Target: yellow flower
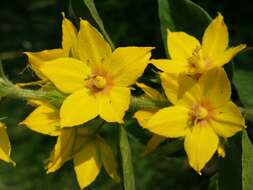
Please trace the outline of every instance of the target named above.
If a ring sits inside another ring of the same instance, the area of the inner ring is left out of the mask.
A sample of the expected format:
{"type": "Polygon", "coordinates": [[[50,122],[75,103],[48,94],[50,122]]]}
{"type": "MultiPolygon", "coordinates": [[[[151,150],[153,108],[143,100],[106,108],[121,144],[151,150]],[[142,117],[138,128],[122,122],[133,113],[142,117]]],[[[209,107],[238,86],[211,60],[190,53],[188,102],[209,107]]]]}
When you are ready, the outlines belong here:
{"type": "Polygon", "coordinates": [[[171,58],[172,59],[165,59],[151,60],[151,64],[152,63],[159,69],[165,72],[170,73],[185,73],[190,75],[201,74],[208,70],[213,68],[222,66],[227,63],[239,52],[247,46],[243,44],[235,47],[228,48],[229,37],[228,36],[228,30],[223,20],[223,16],[219,13],[217,17],[211,22],[205,31],[202,40],[202,44],[200,44],[199,40],[192,36],[184,32],[172,32],[168,31],[167,36],[167,44],[168,52],[171,58]]]}
{"type": "Polygon", "coordinates": [[[62,31],[62,48],[48,50],[44,50],[39,52],[26,52],[24,53],[28,56],[28,60],[30,65],[32,69],[36,74],[39,78],[44,80],[47,78],[41,73],[40,69],[41,65],[46,61],[61,57],[78,56],[76,50],[75,52],[76,46],[77,31],[74,25],[65,17],[64,13],[63,12],[62,31]]]}
{"type": "Polygon", "coordinates": [[[78,60],[76,57],[60,58],[45,62],[43,64],[40,69],[43,74],[63,93],[70,94],[64,101],[60,111],[60,115],[61,127],[69,127],[82,124],[98,116],[108,122],[116,122],[123,123],[123,119],[125,111],[128,110],[130,99],[130,90],[129,86],[135,83],[138,77],[140,77],[148,63],[153,48],[149,47],[121,47],[112,52],[111,48],[98,31],[85,20],[80,20],[80,30],[78,34],[77,42],[78,60]]]}
{"type": "Polygon", "coordinates": [[[34,105],[38,107],[33,111],[33,112],[28,115],[24,121],[20,122],[21,125],[24,125],[33,131],[52,136],[58,136],[60,133],[60,127],[59,114],[57,109],[53,106],[47,103],[44,103],[40,101],[29,101],[29,103],[34,105]]]}
{"type": "Polygon", "coordinates": [[[120,178],[117,173],[117,163],[112,150],[100,136],[94,134],[86,128],[82,128],[68,128],[62,129],[55,146],[52,152],[48,161],[47,169],[47,173],[53,172],[59,169],[65,162],[73,159],[76,176],[79,184],[81,188],[84,188],[91,184],[96,178],[100,172],[102,165],[110,177],[117,182],[119,182],[120,178]]]}
{"type": "MultiPolygon", "coordinates": [[[[155,134],[170,138],[185,137],[184,144],[185,150],[188,156],[191,167],[200,174],[203,168],[212,157],[217,150],[221,156],[226,156],[223,148],[220,144],[219,138],[227,138],[242,130],[245,126],[245,122],[237,106],[230,101],[231,92],[230,83],[223,68],[215,68],[208,71],[201,76],[198,81],[193,84],[191,77],[189,82],[186,81],[179,92],[179,99],[175,101],[173,106],[164,108],[155,113],[147,122],[143,127],[155,134]]],[[[167,86],[163,86],[166,92],[167,86]]],[[[170,100],[170,95],[166,97],[170,100]]]]}
{"type": "MultiPolygon", "coordinates": [[[[160,144],[166,140],[166,137],[163,137],[159,135],[152,135],[152,136],[147,143],[147,144],[144,150],[143,155],[149,154],[150,153],[154,151],[160,144]]],[[[134,115],[134,118],[136,118],[139,124],[139,125],[143,126],[147,124],[149,119],[158,111],[158,109],[152,110],[148,109],[150,110],[141,110],[137,111],[134,115]]],[[[165,99],[166,98],[162,95],[156,90],[142,83],[136,83],[136,85],[144,91],[146,96],[155,101],[160,101],[165,99]]]]}
{"type": "Polygon", "coordinates": [[[117,173],[117,163],[112,150],[106,143],[105,140],[86,127],[76,128],[76,127],[64,129],[60,129],[59,112],[57,109],[50,105],[42,102],[31,102],[38,106],[21,124],[25,125],[32,130],[44,134],[54,136],[58,136],[57,141],[53,150],[50,155],[46,168],[48,173],[54,172],[57,170],[66,162],[73,159],[74,163],[74,166],[78,182],[81,188],[84,188],[90,184],[95,180],[101,169],[102,165],[110,177],[117,182],[121,179],[120,178],[117,173]]]}
{"type": "Polygon", "coordinates": [[[4,123],[0,122],[0,159],[6,162],[11,163],[15,166],[16,165],[14,161],[10,158],[11,148],[11,147],[8,135],[6,131],[6,127],[4,123]]]}

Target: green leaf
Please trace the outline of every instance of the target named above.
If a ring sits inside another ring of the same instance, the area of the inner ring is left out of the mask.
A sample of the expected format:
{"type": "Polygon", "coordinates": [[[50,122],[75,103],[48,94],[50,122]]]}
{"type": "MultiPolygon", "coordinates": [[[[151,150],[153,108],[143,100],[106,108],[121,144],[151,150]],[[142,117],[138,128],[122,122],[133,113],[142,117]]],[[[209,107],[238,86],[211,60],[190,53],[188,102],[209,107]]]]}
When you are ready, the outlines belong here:
{"type": "Polygon", "coordinates": [[[241,140],[242,136],[241,133],[239,133],[229,139],[228,140],[228,144],[226,148],[226,157],[223,159],[222,157],[219,163],[219,190],[242,190],[242,182],[241,178],[242,174],[241,163],[241,153],[242,155],[241,140]]]}
{"type": "Polygon", "coordinates": [[[125,126],[120,126],[119,137],[120,148],[122,161],[122,166],[124,186],[124,190],[135,190],[135,182],[133,168],[132,162],[131,149],[128,140],[127,132],[124,127],[125,126]]]}
{"type": "Polygon", "coordinates": [[[252,62],[253,58],[253,48],[248,48],[248,49],[239,54],[234,61],[235,61],[235,63],[234,76],[233,81],[238,93],[240,99],[243,104],[246,108],[253,109],[253,90],[252,86],[253,82],[253,66],[252,62]]]}
{"type": "Polygon", "coordinates": [[[243,190],[252,190],[253,184],[253,147],[251,142],[246,131],[244,131],[242,135],[242,182],[243,190]]]}
{"type": "Polygon", "coordinates": [[[161,25],[161,29],[165,48],[167,51],[166,32],[167,28],[168,29],[172,31],[183,31],[192,35],[198,38],[200,38],[202,35],[206,27],[207,27],[211,20],[211,18],[207,12],[202,8],[198,5],[194,3],[189,0],[158,0],[159,12],[159,16],[161,25]]]}
{"type": "Polygon", "coordinates": [[[103,21],[102,20],[97,10],[93,0],[83,0],[83,1],[89,10],[91,15],[92,15],[93,19],[95,20],[101,31],[106,39],[110,44],[113,50],[114,48],[115,50],[115,47],[112,41],[106,31],[104,27],[103,21]]]}

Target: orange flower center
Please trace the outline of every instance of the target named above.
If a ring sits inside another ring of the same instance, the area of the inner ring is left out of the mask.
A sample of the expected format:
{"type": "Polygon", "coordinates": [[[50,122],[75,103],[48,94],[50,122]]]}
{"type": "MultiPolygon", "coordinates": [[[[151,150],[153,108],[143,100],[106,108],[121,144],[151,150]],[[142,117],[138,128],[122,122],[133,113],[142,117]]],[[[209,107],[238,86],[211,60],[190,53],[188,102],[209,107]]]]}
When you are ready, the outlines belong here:
{"type": "Polygon", "coordinates": [[[192,126],[197,124],[201,124],[202,125],[206,124],[207,121],[208,123],[208,121],[212,116],[212,110],[210,106],[206,104],[207,105],[203,104],[197,104],[199,105],[194,105],[189,113],[190,119],[190,125],[192,126]]]}
{"type": "Polygon", "coordinates": [[[86,88],[87,86],[93,94],[98,92],[105,93],[109,91],[111,89],[112,85],[112,77],[106,72],[100,70],[96,70],[89,78],[85,80],[86,84],[86,88]]]}

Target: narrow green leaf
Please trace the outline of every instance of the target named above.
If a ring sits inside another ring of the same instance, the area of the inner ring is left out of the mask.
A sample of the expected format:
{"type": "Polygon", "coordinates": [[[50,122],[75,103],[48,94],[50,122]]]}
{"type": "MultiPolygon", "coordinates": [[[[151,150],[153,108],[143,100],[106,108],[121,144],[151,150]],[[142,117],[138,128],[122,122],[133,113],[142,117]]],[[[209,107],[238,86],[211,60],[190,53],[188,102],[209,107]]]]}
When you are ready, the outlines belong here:
{"type": "Polygon", "coordinates": [[[226,157],[223,159],[222,157],[219,163],[219,190],[242,190],[242,177],[241,179],[242,173],[242,167],[241,163],[242,159],[241,157],[242,153],[241,140],[242,136],[241,133],[239,133],[229,139],[228,140],[228,144],[226,148],[226,157]]]}
{"type": "Polygon", "coordinates": [[[124,127],[125,126],[120,126],[119,133],[119,139],[120,147],[122,162],[122,166],[124,186],[124,190],[135,190],[135,182],[133,169],[131,153],[131,149],[129,144],[128,139],[127,133],[124,127]]]}
{"type": "Polygon", "coordinates": [[[206,27],[207,27],[211,20],[211,18],[207,12],[202,8],[198,5],[194,3],[189,0],[158,0],[159,14],[160,21],[162,34],[165,48],[167,50],[166,30],[168,29],[172,31],[183,31],[188,33],[198,38],[200,38],[202,35],[206,27]]]}
{"type": "Polygon", "coordinates": [[[115,47],[112,41],[106,31],[104,27],[103,21],[102,20],[98,12],[94,3],[94,0],[83,0],[83,1],[89,10],[93,18],[96,22],[104,36],[110,44],[113,50],[114,48],[115,50],[115,47]]]}
{"type": "Polygon", "coordinates": [[[251,142],[246,131],[244,131],[242,135],[242,182],[243,190],[252,190],[253,184],[253,147],[251,142]]]}
{"type": "Polygon", "coordinates": [[[253,80],[253,66],[252,62],[253,58],[253,48],[248,48],[248,49],[239,54],[234,61],[235,63],[234,76],[233,81],[238,93],[240,99],[244,106],[249,109],[253,109],[253,90],[252,86],[253,80]]]}

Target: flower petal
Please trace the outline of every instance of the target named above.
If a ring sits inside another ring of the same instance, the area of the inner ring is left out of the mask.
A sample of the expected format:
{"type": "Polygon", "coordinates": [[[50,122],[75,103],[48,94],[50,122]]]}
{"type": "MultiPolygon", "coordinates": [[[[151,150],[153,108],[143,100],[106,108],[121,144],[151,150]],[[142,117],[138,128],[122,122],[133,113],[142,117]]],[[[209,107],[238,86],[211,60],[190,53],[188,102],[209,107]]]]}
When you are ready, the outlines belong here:
{"type": "Polygon", "coordinates": [[[178,100],[176,103],[176,105],[181,105],[190,108],[192,108],[193,105],[197,103],[200,103],[202,99],[202,92],[199,84],[193,79],[192,78],[185,75],[183,75],[179,77],[178,81],[179,85],[178,90],[178,100]]]}
{"type": "Polygon", "coordinates": [[[108,59],[111,55],[112,51],[110,46],[96,28],[92,26],[89,22],[85,20],[81,20],[80,23],[80,30],[78,36],[78,48],[79,56],[82,61],[88,65],[93,68],[100,68],[103,63],[108,60],[108,59]]]}
{"type": "Polygon", "coordinates": [[[228,103],[214,110],[213,117],[210,124],[217,134],[220,136],[227,138],[232,136],[238,132],[244,129],[245,125],[245,121],[241,114],[239,109],[238,108],[234,103],[230,102],[228,102],[228,103]]]}
{"type": "Polygon", "coordinates": [[[240,44],[242,45],[239,45],[235,47],[231,47],[228,49],[215,60],[214,61],[214,65],[220,67],[218,66],[222,66],[227,63],[231,61],[235,55],[239,53],[241,51],[246,48],[246,45],[244,44],[240,44]]]}
{"type": "Polygon", "coordinates": [[[184,32],[172,32],[168,31],[167,36],[167,45],[169,54],[172,59],[179,60],[186,60],[192,56],[195,49],[201,46],[198,40],[194,37],[184,32]]]}
{"type": "Polygon", "coordinates": [[[137,111],[134,115],[134,118],[136,118],[139,124],[140,125],[144,127],[147,123],[150,118],[156,113],[152,111],[139,110],[141,111],[137,111]]]}
{"type": "MultiPolygon", "coordinates": [[[[162,86],[169,101],[174,104],[177,104],[177,101],[182,98],[186,91],[187,92],[188,91],[193,93],[198,92],[198,87],[196,87],[191,91],[189,91],[196,83],[196,81],[192,78],[184,74],[181,74],[177,75],[165,73],[161,73],[160,75],[162,86]]],[[[193,97],[192,96],[190,94],[188,95],[186,95],[185,98],[193,97]]],[[[196,95],[196,94],[193,96],[194,98],[196,95]]]]}
{"type": "Polygon", "coordinates": [[[101,168],[101,164],[99,156],[98,148],[94,142],[89,142],[91,143],[86,144],[84,148],[74,156],[74,167],[76,175],[79,185],[82,189],[86,187],[92,183],[96,178],[99,173],[101,168]]]}
{"type": "Polygon", "coordinates": [[[62,129],[60,134],[55,145],[53,150],[50,154],[50,156],[48,160],[47,169],[47,173],[55,172],[57,170],[66,162],[72,158],[72,155],[75,141],[76,137],[76,132],[75,128],[70,128],[72,129],[62,129]]]}
{"type": "Polygon", "coordinates": [[[143,153],[143,155],[146,155],[152,152],[162,143],[166,140],[166,138],[162,136],[156,135],[152,135],[152,136],[149,140],[147,144],[143,153]]]}
{"type": "Polygon", "coordinates": [[[48,135],[54,136],[58,136],[60,132],[60,120],[58,111],[54,107],[47,104],[43,104],[37,108],[23,121],[19,124],[23,124],[25,125],[30,129],[37,132],[48,135]]]}
{"type": "Polygon", "coordinates": [[[203,36],[202,43],[202,48],[204,57],[207,57],[215,59],[215,58],[220,56],[225,50],[227,48],[229,39],[227,27],[223,20],[223,17],[219,12],[218,15],[209,25],[205,31],[203,36]]]}
{"type": "Polygon", "coordinates": [[[11,147],[8,135],[6,131],[6,127],[1,121],[0,123],[0,140],[1,138],[0,143],[0,159],[6,162],[11,163],[15,166],[15,162],[10,158],[11,148],[11,147]]]}
{"type": "Polygon", "coordinates": [[[97,101],[94,95],[90,94],[90,93],[87,89],[83,89],[73,93],[65,99],[61,107],[60,112],[61,127],[70,127],[82,124],[90,120],[95,118],[98,114],[98,110],[99,106],[97,101]]]}
{"type": "Polygon", "coordinates": [[[108,122],[116,122],[123,123],[123,118],[125,114],[125,113],[128,109],[130,102],[130,89],[125,87],[113,87],[110,91],[108,96],[101,94],[97,96],[99,98],[97,98],[99,102],[99,114],[101,118],[108,122]]]}
{"type": "Polygon", "coordinates": [[[155,134],[166,137],[172,138],[184,136],[187,132],[188,130],[187,125],[189,117],[188,116],[189,110],[186,108],[179,106],[174,106],[170,107],[164,108],[155,113],[155,115],[150,119],[146,125],[142,126],[155,134]]]}
{"type": "Polygon", "coordinates": [[[100,138],[99,141],[98,141],[101,153],[101,159],[104,167],[106,171],[111,178],[117,182],[121,181],[120,180],[120,178],[117,172],[117,162],[115,158],[114,154],[110,146],[105,143],[104,139],[100,138]]]}
{"type": "Polygon", "coordinates": [[[188,70],[188,64],[187,59],[182,59],[178,60],[172,59],[174,60],[164,59],[151,59],[150,63],[151,63],[160,70],[167,73],[178,74],[178,73],[187,72],[188,70]]]}
{"type": "Polygon", "coordinates": [[[49,61],[50,60],[62,57],[64,57],[64,53],[63,49],[53,49],[51,50],[45,50],[38,52],[25,52],[26,56],[27,54],[29,64],[30,64],[32,69],[36,74],[39,78],[44,79],[44,80],[47,79],[45,75],[40,71],[40,67],[43,65],[45,61],[49,61]]]}
{"type": "Polygon", "coordinates": [[[144,91],[147,96],[153,100],[160,100],[162,97],[162,95],[155,89],[148,86],[143,83],[138,83],[137,81],[136,85],[144,91]]]}
{"type": "Polygon", "coordinates": [[[66,18],[64,13],[63,12],[62,29],[62,47],[64,51],[66,56],[74,57],[78,57],[78,52],[76,52],[77,34],[77,30],[70,20],[69,20],[66,18]]]}
{"type": "Polygon", "coordinates": [[[121,86],[126,87],[131,85],[135,83],[138,78],[142,75],[145,69],[148,64],[151,54],[152,47],[120,47],[115,50],[112,55],[110,62],[106,65],[107,69],[112,75],[114,79],[114,83],[118,86],[121,86]]]}
{"type": "Polygon", "coordinates": [[[207,163],[212,157],[215,153],[218,147],[219,139],[218,137],[213,130],[209,125],[201,126],[202,125],[197,125],[192,128],[192,131],[187,134],[185,138],[184,144],[185,150],[187,154],[191,167],[201,175],[201,171],[207,163]]]}
{"type": "Polygon", "coordinates": [[[76,59],[72,58],[59,58],[51,61],[45,62],[41,68],[41,70],[46,77],[53,82],[58,89],[65,93],[71,93],[77,90],[81,89],[85,87],[85,79],[89,76],[91,72],[90,69],[87,65],[80,61],[76,59]]]}
{"type": "Polygon", "coordinates": [[[200,77],[199,82],[203,97],[204,100],[208,102],[215,108],[227,103],[230,99],[231,93],[231,89],[230,82],[224,69],[222,68],[215,68],[208,71],[200,77]]]}
{"type": "Polygon", "coordinates": [[[174,104],[177,102],[178,98],[178,83],[177,79],[178,79],[177,75],[164,73],[162,73],[160,74],[161,82],[162,86],[167,98],[168,98],[169,101],[174,104]]]}

